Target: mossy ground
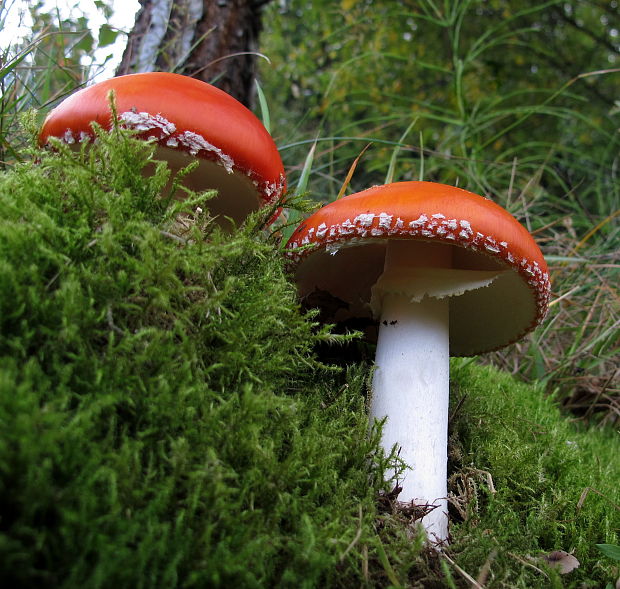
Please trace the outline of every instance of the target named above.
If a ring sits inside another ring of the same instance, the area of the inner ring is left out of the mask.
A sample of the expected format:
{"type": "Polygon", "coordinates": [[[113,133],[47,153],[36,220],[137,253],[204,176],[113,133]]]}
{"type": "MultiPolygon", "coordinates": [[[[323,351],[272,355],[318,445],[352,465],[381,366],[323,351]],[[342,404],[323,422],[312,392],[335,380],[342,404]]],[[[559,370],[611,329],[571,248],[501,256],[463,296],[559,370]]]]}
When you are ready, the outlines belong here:
{"type": "MultiPolygon", "coordinates": [[[[469,586],[459,569],[442,557],[425,550],[398,513],[385,513],[377,498],[392,487],[382,479],[388,460],[379,452],[377,431],[369,433],[364,400],[369,364],[339,368],[322,364],[315,353],[317,344],[333,337],[299,309],[294,288],[285,274],[277,241],[264,236],[257,218],[231,236],[221,233],[206,215],[209,195],[190,195],[183,205],[166,197],[166,166],[147,179],[139,174],[152,155],[151,149],[118,130],[100,137],[95,147],[77,152],[38,153],[35,160],[0,176],[0,579],[6,587],[232,587],[469,586]],[[187,231],[179,232],[178,215],[191,220],[187,231]]],[[[576,430],[535,387],[520,385],[504,374],[466,362],[454,362],[451,470],[455,505],[449,559],[475,577],[489,560],[488,587],[600,586],[614,580],[614,563],[597,551],[595,543],[618,543],[620,465],[618,439],[610,432],[576,430]],[[575,552],[582,565],[564,578],[533,559],[556,548],[575,552]]]]}
{"type": "Polygon", "coordinates": [[[600,586],[603,579],[616,582],[610,563],[595,546],[596,543],[617,543],[620,524],[620,440],[615,432],[581,429],[559,413],[552,399],[544,396],[542,388],[517,383],[508,375],[492,369],[455,362],[453,373],[455,403],[463,400],[453,426],[453,456],[457,471],[453,476],[453,492],[469,499],[465,522],[456,527],[451,551],[458,562],[471,560],[474,572],[496,550],[498,562],[492,564],[495,580],[490,586],[521,587],[544,586],[600,586]],[[574,554],[582,565],[560,581],[551,574],[548,579],[530,565],[540,565],[536,558],[556,550],[563,550],[574,554]]]}

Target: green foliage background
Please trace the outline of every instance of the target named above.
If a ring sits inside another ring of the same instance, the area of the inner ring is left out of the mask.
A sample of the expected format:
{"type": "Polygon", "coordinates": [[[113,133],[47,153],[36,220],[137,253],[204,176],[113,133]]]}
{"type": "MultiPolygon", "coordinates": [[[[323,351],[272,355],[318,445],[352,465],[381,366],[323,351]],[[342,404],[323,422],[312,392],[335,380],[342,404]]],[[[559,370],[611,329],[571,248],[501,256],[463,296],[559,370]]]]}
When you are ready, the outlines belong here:
{"type": "Polygon", "coordinates": [[[384,180],[394,143],[398,143],[410,123],[416,122],[403,143],[395,180],[423,179],[456,183],[504,200],[509,186],[519,189],[538,173],[537,186],[530,187],[526,198],[534,198],[538,189],[558,193],[578,180],[582,198],[592,213],[602,213],[618,202],[617,175],[604,174],[618,154],[619,88],[620,39],[617,7],[613,1],[525,3],[519,0],[486,1],[460,0],[443,2],[416,0],[407,2],[330,0],[309,3],[292,0],[285,3],[272,3],[266,15],[262,49],[275,65],[262,64],[263,83],[267,86],[287,156],[291,149],[291,164],[303,161],[292,144],[319,136],[324,155],[315,171],[316,198],[327,201],[337,193],[348,165],[367,142],[374,142],[353,180],[351,189],[362,189],[384,180]],[[604,204],[591,197],[594,182],[604,183],[610,192],[604,204]]]}

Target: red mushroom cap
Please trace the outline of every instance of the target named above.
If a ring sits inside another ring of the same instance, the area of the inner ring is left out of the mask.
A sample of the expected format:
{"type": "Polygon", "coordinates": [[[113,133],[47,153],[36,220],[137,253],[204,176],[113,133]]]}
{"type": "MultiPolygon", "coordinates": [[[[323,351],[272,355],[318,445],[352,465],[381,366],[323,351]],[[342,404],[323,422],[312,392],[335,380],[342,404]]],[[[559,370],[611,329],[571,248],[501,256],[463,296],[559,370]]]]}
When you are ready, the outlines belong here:
{"type": "Polygon", "coordinates": [[[462,189],[430,182],[401,182],[372,188],[337,200],[316,211],[295,230],[286,246],[287,252],[302,298],[317,293],[328,293],[340,301],[339,319],[372,317],[370,308],[371,288],[383,272],[387,240],[419,240],[453,245],[453,268],[472,270],[496,270],[501,272],[490,286],[450,298],[450,354],[457,356],[472,355],[500,348],[521,338],[544,318],[548,307],[550,288],[547,265],[540,250],[527,230],[508,212],[490,200],[462,189]]]}
{"type": "Polygon", "coordinates": [[[48,114],[39,136],[39,143],[44,146],[52,136],[70,143],[92,140],[94,136],[91,125],[94,121],[108,130],[111,126],[111,115],[109,107],[109,92],[114,91],[118,116],[123,125],[140,131],[140,137],[155,139],[160,148],[156,158],[169,160],[173,171],[185,165],[197,157],[202,161],[199,169],[190,175],[189,186],[195,190],[218,189],[221,195],[208,203],[215,208],[215,213],[229,216],[238,222],[243,220],[249,212],[276,202],[285,191],[285,179],[283,165],[274,141],[257,117],[243,105],[226,93],[200,80],[176,74],[158,72],[133,74],[113,78],[85,88],[68,97],[48,114]]]}

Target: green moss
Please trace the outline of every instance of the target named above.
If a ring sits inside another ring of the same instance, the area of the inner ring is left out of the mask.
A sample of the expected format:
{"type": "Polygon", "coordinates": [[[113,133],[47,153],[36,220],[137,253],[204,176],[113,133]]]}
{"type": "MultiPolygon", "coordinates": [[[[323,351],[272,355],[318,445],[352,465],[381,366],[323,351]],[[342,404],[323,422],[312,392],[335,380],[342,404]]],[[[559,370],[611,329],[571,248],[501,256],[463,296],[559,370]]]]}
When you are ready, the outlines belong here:
{"type": "Polygon", "coordinates": [[[402,514],[385,513],[378,500],[388,459],[378,451],[378,432],[369,432],[364,403],[370,365],[340,369],[322,364],[315,354],[319,343],[337,339],[299,311],[295,289],[284,272],[279,248],[259,231],[260,216],[230,235],[223,235],[197,207],[207,210],[209,195],[190,194],[184,204],[166,198],[168,171],[162,165],[148,178],[139,173],[152,159],[152,149],[117,130],[87,150],[36,154],[37,163],[23,163],[0,177],[0,583],[8,587],[237,587],[469,586],[455,564],[475,577],[490,559],[487,587],[599,586],[614,580],[614,563],[595,547],[596,543],[618,544],[618,439],[608,432],[582,430],[567,421],[537,387],[525,386],[494,370],[458,360],[453,363],[451,487],[455,500],[449,560],[427,551],[402,514]],[[556,549],[575,552],[581,567],[563,578],[533,558],[556,549]],[[180,232],[179,214],[191,223],[180,232]]]}
{"type": "Polygon", "coordinates": [[[599,586],[602,580],[612,581],[612,561],[604,558],[595,543],[618,543],[620,528],[620,438],[611,432],[581,427],[560,414],[552,399],[544,395],[542,388],[518,383],[508,375],[493,369],[454,362],[453,379],[455,383],[454,403],[462,402],[453,424],[457,472],[453,480],[453,491],[462,497],[469,493],[471,509],[466,521],[454,527],[454,540],[451,551],[460,562],[471,563],[475,572],[494,549],[499,555],[491,570],[506,567],[505,580],[498,579],[488,586],[525,587],[548,586],[550,581],[525,563],[544,568],[540,562],[528,560],[556,550],[563,550],[574,554],[581,563],[579,568],[562,579],[566,586],[599,586]]]}
{"type": "Polygon", "coordinates": [[[360,373],[343,386],[344,375],[315,361],[311,348],[327,334],[299,312],[295,289],[286,279],[277,248],[250,227],[225,236],[195,209],[208,195],[192,195],[184,210],[195,226],[179,238],[176,220],[182,206],[161,198],[168,176],[164,167],[147,179],[138,173],[151,158],[151,149],[119,132],[100,135],[97,147],[77,153],[39,154],[38,164],[23,164],[0,178],[0,361],[0,575],[4,586],[123,587],[317,585],[335,577],[342,566],[345,578],[357,575],[344,552],[361,524],[365,535],[372,531],[372,512],[380,477],[371,457],[377,440],[368,438],[360,373]]]}

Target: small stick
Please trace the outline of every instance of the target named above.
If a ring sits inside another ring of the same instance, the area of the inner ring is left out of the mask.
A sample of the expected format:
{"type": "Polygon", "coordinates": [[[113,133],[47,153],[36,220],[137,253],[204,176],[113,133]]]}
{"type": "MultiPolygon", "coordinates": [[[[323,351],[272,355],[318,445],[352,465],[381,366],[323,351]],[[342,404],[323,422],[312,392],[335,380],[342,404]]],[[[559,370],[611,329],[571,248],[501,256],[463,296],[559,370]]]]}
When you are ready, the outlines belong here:
{"type": "Polygon", "coordinates": [[[493,561],[497,555],[497,550],[493,549],[488,556],[486,560],[479,573],[476,581],[482,586],[486,583],[490,570],[491,565],[493,561]]]}
{"type": "Polygon", "coordinates": [[[446,559],[454,568],[454,569],[470,583],[472,588],[477,589],[484,589],[484,586],[479,583],[470,575],[459,566],[446,554],[442,552],[442,557],[446,559]]]}
{"type": "Polygon", "coordinates": [[[523,564],[535,570],[544,576],[548,579],[549,578],[547,574],[541,569],[537,567],[530,562],[522,558],[517,555],[510,552],[507,552],[507,554],[523,564]]]}

